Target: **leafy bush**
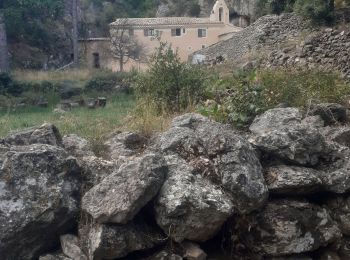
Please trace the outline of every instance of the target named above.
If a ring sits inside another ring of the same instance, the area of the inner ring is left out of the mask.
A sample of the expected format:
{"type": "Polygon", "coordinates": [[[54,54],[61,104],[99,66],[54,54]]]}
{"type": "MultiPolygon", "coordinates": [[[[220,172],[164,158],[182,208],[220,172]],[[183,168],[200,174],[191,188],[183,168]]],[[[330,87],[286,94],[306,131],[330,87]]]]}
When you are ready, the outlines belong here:
{"type": "Polygon", "coordinates": [[[334,13],[333,14],[334,8],[334,1],[332,0],[296,0],[294,7],[294,10],[299,14],[306,18],[310,19],[313,23],[317,24],[321,24],[328,23],[332,22],[334,13]]]}
{"type": "Polygon", "coordinates": [[[257,9],[257,14],[258,16],[262,16],[268,14],[280,14],[284,12],[289,12],[293,11],[293,7],[295,0],[258,0],[256,4],[257,6],[256,11],[257,9]]]}
{"type": "Polygon", "coordinates": [[[204,87],[205,77],[204,71],[200,67],[181,62],[177,52],[174,52],[166,43],[161,43],[159,47],[151,59],[150,68],[147,73],[144,74],[139,77],[136,84],[137,97],[144,99],[148,99],[155,103],[159,106],[159,110],[164,109],[170,112],[179,112],[198,103],[204,95],[205,89],[204,87]]]}
{"type": "Polygon", "coordinates": [[[202,107],[200,112],[213,117],[222,121],[228,121],[239,127],[248,126],[256,115],[276,106],[282,103],[289,106],[304,108],[309,107],[312,103],[331,102],[342,102],[343,98],[350,94],[350,87],[339,75],[316,70],[299,70],[293,69],[289,70],[285,69],[271,70],[266,69],[244,73],[235,74],[230,78],[220,81],[211,92],[215,93],[219,93],[220,97],[216,99],[216,105],[209,107],[202,107]]]}
{"type": "Polygon", "coordinates": [[[0,73],[0,95],[7,95],[14,96],[18,96],[23,92],[24,88],[25,87],[21,84],[13,80],[11,76],[9,74],[5,73],[0,73]]]}
{"type": "Polygon", "coordinates": [[[118,85],[122,86],[123,87],[130,87],[130,82],[133,75],[129,73],[120,72],[116,73],[109,72],[111,73],[106,73],[99,75],[96,76],[89,80],[85,86],[85,91],[88,92],[111,92],[118,85]]]}

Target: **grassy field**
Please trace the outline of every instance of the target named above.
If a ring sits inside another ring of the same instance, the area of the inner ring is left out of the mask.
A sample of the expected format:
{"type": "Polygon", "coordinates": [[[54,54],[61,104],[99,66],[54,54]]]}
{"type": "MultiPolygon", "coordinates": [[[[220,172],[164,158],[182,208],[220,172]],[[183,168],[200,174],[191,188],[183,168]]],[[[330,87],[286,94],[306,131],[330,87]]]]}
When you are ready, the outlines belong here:
{"type": "Polygon", "coordinates": [[[134,96],[123,94],[109,99],[106,107],[92,110],[83,107],[74,109],[62,115],[53,113],[53,108],[43,108],[31,107],[13,112],[0,112],[0,137],[4,136],[10,132],[15,130],[42,124],[46,122],[55,124],[59,129],[62,135],[74,133],[89,140],[97,153],[103,141],[106,136],[120,127],[122,123],[122,119],[134,108],[134,96]]]}

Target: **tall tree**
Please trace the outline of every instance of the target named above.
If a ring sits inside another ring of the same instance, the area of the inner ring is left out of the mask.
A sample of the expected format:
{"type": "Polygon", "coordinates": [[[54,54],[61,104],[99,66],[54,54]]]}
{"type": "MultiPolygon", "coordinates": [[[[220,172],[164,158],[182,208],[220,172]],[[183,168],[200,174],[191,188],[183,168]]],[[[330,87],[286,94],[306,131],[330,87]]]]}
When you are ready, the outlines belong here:
{"type": "Polygon", "coordinates": [[[7,39],[5,23],[5,20],[3,14],[3,9],[2,2],[0,2],[0,72],[8,72],[9,68],[8,54],[7,39]]]}
{"type": "Polygon", "coordinates": [[[72,38],[73,44],[74,67],[79,67],[79,57],[78,38],[78,16],[77,9],[78,11],[77,1],[79,0],[72,0],[72,11],[73,29],[73,34],[72,38]]]}
{"type": "MultiPolygon", "coordinates": [[[[119,19],[115,22],[113,27],[111,30],[111,48],[113,56],[119,61],[119,70],[122,71],[124,70],[124,66],[130,59],[135,60],[142,61],[146,59],[145,51],[145,47],[138,42],[134,36],[133,29],[129,26],[128,19],[126,18],[124,19],[119,19]]],[[[151,31],[154,33],[154,30],[151,31]]]]}

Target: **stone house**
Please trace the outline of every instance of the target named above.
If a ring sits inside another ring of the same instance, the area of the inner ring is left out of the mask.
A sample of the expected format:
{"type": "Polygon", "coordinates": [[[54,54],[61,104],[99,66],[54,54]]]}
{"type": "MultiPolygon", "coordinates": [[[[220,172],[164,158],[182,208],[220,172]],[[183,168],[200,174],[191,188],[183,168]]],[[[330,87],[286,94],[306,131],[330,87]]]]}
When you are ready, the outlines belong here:
{"type": "Polygon", "coordinates": [[[111,38],[98,38],[81,40],[81,51],[83,59],[88,67],[105,68],[117,71],[123,69],[127,71],[133,68],[140,70],[147,68],[147,58],[154,52],[155,48],[159,46],[160,42],[167,42],[173,49],[178,51],[179,56],[182,61],[187,61],[190,55],[194,52],[229,38],[236,32],[242,29],[230,24],[229,10],[224,0],[217,0],[213,7],[210,16],[206,18],[178,17],[142,18],[130,18],[118,19],[114,22],[110,24],[110,32],[111,38]],[[117,53],[111,49],[111,41],[115,45],[122,43],[125,45],[136,45],[140,46],[139,52],[131,58],[128,57],[131,51],[122,50],[117,53]],[[121,39],[116,44],[116,39],[121,39]],[[120,62],[123,58],[123,64],[120,62]]]}

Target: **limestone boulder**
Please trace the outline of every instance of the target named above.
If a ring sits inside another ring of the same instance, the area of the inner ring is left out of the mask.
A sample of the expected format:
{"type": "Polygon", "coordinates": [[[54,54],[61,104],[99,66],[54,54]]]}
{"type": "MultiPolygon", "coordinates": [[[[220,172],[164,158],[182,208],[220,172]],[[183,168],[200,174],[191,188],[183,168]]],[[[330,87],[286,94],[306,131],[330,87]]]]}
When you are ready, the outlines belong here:
{"type": "Polygon", "coordinates": [[[61,236],[60,235],[61,246],[63,254],[74,260],[88,260],[87,256],[85,255],[80,247],[79,242],[79,238],[74,235],[70,234],[66,234],[61,236]]]}
{"type": "Polygon", "coordinates": [[[39,260],[75,260],[73,259],[72,259],[68,257],[67,257],[62,253],[56,253],[52,254],[47,254],[39,257],[39,260]]]}
{"type": "Polygon", "coordinates": [[[0,257],[5,260],[20,259],[31,259],[39,257],[39,253],[56,246],[59,242],[59,235],[65,233],[75,225],[79,210],[80,170],[74,157],[69,157],[65,150],[56,146],[40,144],[35,144],[27,146],[13,146],[6,154],[5,159],[0,170],[0,257]]]}
{"type": "Polygon", "coordinates": [[[105,145],[107,150],[107,154],[111,159],[116,160],[122,160],[128,157],[134,156],[141,153],[145,148],[146,143],[147,145],[147,139],[141,135],[136,133],[128,132],[122,132],[114,135],[107,140],[104,145],[105,145]]]}
{"type": "Polygon", "coordinates": [[[167,250],[163,250],[145,259],[148,260],[183,260],[183,258],[179,255],[175,254],[171,252],[165,251],[167,250]]]}
{"type": "Polygon", "coordinates": [[[194,167],[196,172],[208,179],[212,183],[222,186],[227,193],[231,196],[234,204],[240,212],[245,213],[259,208],[265,203],[268,193],[267,187],[262,172],[262,168],[256,153],[249,143],[229,126],[218,123],[200,115],[191,113],[177,117],[173,121],[170,129],[161,136],[157,142],[156,149],[161,151],[166,154],[179,156],[188,162],[194,167]]]}
{"type": "Polygon", "coordinates": [[[10,149],[11,148],[7,145],[3,143],[2,144],[0,139],[0,169],[3,162],[6,157],[6,151],[7,153],[10,149]]]}
{"type": "Polygon", "coordinates": [[[47,144],[55,146],[62,146],[62,138],[56,126],[46,123],[38,127],[34,127],[21,130],[14,132],[4,138],[5,143],[12,145],[20,145],[41,144],[47,144]]]}
{"type": "Polygon", "coordinates": [[[280,199],[269,202],[264,209],[255,216],[256,225],[248,227],[242,231],[251,250],[265,256],[280,256],[304,253],[314,251],[321,247],[324,247],[340,238],[341,233],[337,225],[332,219],[326,209],[314,204],[304,201],[280,199]]]}
{"type": "Polygon", "coordinates": [[[293,195],[300,195],[314,193],[322,190],[323,186],[323,178],[324,172],[318,171],[311,168],[307,168],[303,167],[282,165],[277,165],[265,169],[265,177],[270,193],[276,194],[293,195]]]}
{"type": "Polygon", "coordinates": [[[88,240],[88,256],[90,260],[115,259],[124,257],[133,252],[143,250],[150,249],[158,245],[161,245],[166,239],[163,234],[153,227],[144,222],[130,222],[126,225],[112,224],[95,224],[91,227],[84,227],[89,229],[88,232],[84,231],[88,235],[82,238],[88,240]]]}
{"type": "Polygon", "coordinates": [[[63,136],[62,140],[63,146],[69,154],[70,154],[76,157],[93,156],[94,156],[92,149],[90,144],[86,139],[82,138],[75,134],[69,134],[71,135],[67,135],[63,136]]]}
{"type": "Polygon", "coordinates": [[[342,233],[346,235],[350,235],[350,196],[346,195],[342,196],[334,196],[330,198],[326,201],[326,206],[332,217],[338,224],[339,227],[342,233]]]}
{"type": "Polygon", "coordinates": [[[84,181],[84,190],[87,191],[94,186],[99,184],[103,179],[115,172],[119,169],[120,165],[119,161],[112,161],[106,160],[99,157],[93,156],[85,156],[83,157],[78,157],[78,163],[82,169],[82,174],[84,181]]]}
{"type": "Polygon", "coordinates": [[[345,126],[342,126],[338,127],[326,127],[322,130],[322,134],[324,135],[327,140],[338,143],[339,144],[347,147],[350,148],[350,127],[345,126]]]}
{"type": "Polygon", "coordinates": [[[95,186],[86,193],[82,200],[82,209],[91,215],[98,223],[126,223],[132,219],[149,201],[153,199],[163,185],[167,171],[167,167],[162,156],[150,153],[129,161],[121,166],[118,171],[103,179],[102,182],[95,186]]]}
{"type": "Polygon", "coordinates": [[[250,140],[251,143],[264,153],[294,164],[303,165],[316,165],[321,159],[330,157],[333,151],[328,145],[318,128],[305,124],[300,121],[298,110],[294,108],[279,108],[269,110],[259,116],[257,116],[250,127],[250,130],[253,134],[250,140]],[[280,120],[280,115],[282,115],[280,120]]]}
{"type": "Polygon", "coordinates": [[[286,108],[277,108],[271,109],[267,111],[261,115],[255,118],[252,124],[250,125],[249,130],[253,133],[257,135],[262,135],[270,132],[276,130],[274,129],[283,128],[287,126],[292,126],[301,124],[302,120],[302,114],[300,110],[296,108],[288,107],[286,108]]]}
{"type": "Polygon", "coordinates": [[[195,172],[195,169],[191,166],[183,159],[173,155],[167,157],[167,162],[169,169],[167,178],[155,202],[155,215],[157,223],[163,230],[167,234],[176,241],[180,242],[186,239],[193,241],[205,241],[213,237],[220,229],[223,224],[233,214],[233,205],[230,198],[220,187],[213,184],[203,176],[195,172]]]}
{"type": "Polygon", "coordinates": [[[344,161],[341,167],[328,172],[323,176],[323,184],[326,190],[330,191],[335,193],[342,194],[346,193],[350,191],[350,162],[348,161],[344,161]]]}
{"type": "Polygon", "coordinates": [[[347,120],[346,108],[343,106],[339,104],[333,103],[320,103],[322,104],[317,104],[312,107],[309,113],[309,115],[317,115],[321,116],[321,117],[325,123],[325,125],[330,125],[334,124],[338,122],[343,123],[345,123],[347,120]]]}

